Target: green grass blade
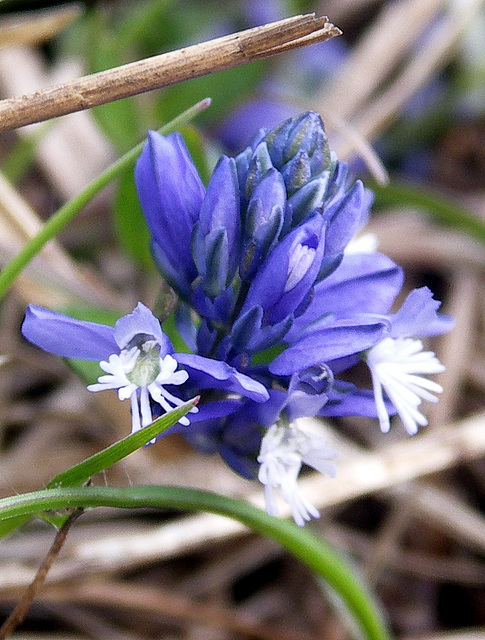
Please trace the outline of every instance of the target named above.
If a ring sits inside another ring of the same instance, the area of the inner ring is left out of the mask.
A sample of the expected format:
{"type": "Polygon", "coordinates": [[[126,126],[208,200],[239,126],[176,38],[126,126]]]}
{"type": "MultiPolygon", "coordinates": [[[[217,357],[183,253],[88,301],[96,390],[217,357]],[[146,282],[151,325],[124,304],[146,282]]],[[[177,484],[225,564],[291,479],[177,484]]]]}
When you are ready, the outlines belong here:
{"type": "MultiPolygon", "coordinates": [[[[152,440],[174,425],[178,420],[189,412],[197,403],[198,396],[170,412],[165,414],[146,427],[135,433],[129,435],[67,470],[57,475],[44,487],[50,490],[54,488],[79,486],[85,483],[89,478],[106,469],[152,440]]],[[[31,520],[31,515],[23,515],[6,520],[0,521],[0,539],[8,535],[31,520]]],[[[65,520],[65,516],[54,516],[50,515],[43,518],[58,527],[65,520]]]]}
{"type": "Polygon", "coordinates": [[[94,475],[103,471],[133,452],[145,445],[174,425],[196,405],[200,398],[196,397],[170,412],[165,414],[147,426],[136,432],[129,435],[67,470],[57,475],[47,484],[46,488],[78,486],[83,484],[94,475]]]}
{"type": "Polygon", "coordinates": [[[39,491],[0,500],[0,520],[26,515],[34,515],[46,510],[86,508],[101,506],[128,508],[163,508],[194,511],[207,511],[235,519],[262,535],[272,538],[324,579],[338,594],[367,640],[389,640],[389,635],[371,596],[344,561],[334,550],[307,530],[287,521],[280,520],[243,501],[222,496],[209,492],[177,487],[149,486],[140,486],[127,488],[93,487],[63,488],[39,491]]]}

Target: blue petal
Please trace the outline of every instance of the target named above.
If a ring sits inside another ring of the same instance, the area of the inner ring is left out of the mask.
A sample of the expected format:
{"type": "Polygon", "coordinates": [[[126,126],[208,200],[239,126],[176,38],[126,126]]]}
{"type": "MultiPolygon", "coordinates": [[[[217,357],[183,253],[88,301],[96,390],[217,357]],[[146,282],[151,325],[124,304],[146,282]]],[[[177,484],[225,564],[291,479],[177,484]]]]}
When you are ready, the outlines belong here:
{"type": "Polygon", "coordinates": [[[275,324],[294,312],[307,295],[313,285],[319,270],[323,252],[322,223],[321,217],[317,215],[304,224],[290,232],[273,250],[268,256],[251,284],[240,315],[255,306],[261,306],[265,313],[264,323],[275,324]],[[307,246],[315,251],[312,262],[297,284],[285,292],[291,256],[302,246],[307,246]]]}
{"type": "Polygon", "coordinates": [[[133,339],[138,335],[144,335],[153,336],[160,346],[160,353],[161,357],[173,352],[172,346],[168,338],[161,329],[160,322],[153,314],[143,303],[139,302],[133,312],[119,319],[116,323],[114,329],[114,336],[120,350],[127,348],[133,339]]]}
{"type": "Polygon", "coordinates": [[[325,308],[325,312],[333,311],[338,318],[357,313],[386,313],[389,309],[400,291],[404,280],[402,268],[398,266],[388,257],[379,253],[371,254],[355,254],[345,255],[338,268],[327,278],[315,287],[314,304],[325,308]]]}
{"type": "Polygon", "coordinates": [[[240,198],[236,167],[234,159],[222,156],[219,160],[210,181],[201,207],[199,219],[194,228],[192,235],[192,255],[202,278],[206,294],[211,298],[215,298],[229,285],[233,278],[239,261],[240,243],[240,198]]]}
{"type": "Polygon", "coordinates": [[[262,402],[268,399],[268,392],[263,384],[238,371],[224,362],[203,357],[198,355],[180,353],[174,355],[175,359],[188,370],[190,382],[198,388],[213,388],[240,394],[256,401],[262,402]]]}
{"type": "Polygon", "coordinates": [[[189,154],[182,137],[178,132],[165,137],[154,131],[148,133],[147,142],[137,162],[135,170],[135,178],[138,194],[152,238],[166,255],[171,265],[178,265],[180,269],[195,271],[191,257],[190,240],[193,227],[198,217],[205,192],[204,187],[189,154]]]}
{"type": "Polygon", "coordinates": [[[258,335],[261,329],[261,324],[263,313],[262,307],[256,306],[240,316],[235,322],[232,328],[229,338],[229,343],[234,350],[242,353],[254,335],[258,335]]]}
{"type": "Polygon", "coordinates": [[[197,348],[197,328],[194,324],[190,307],[182,302],[180,301],[175,310],[175,322],[178,333],[190,350],[195,351],[197,348]]]}
{"type": "Polygon", "coordinates": [[[330,255],[341,252],[358,230],[367,220],[372,200],[369,190],[365,189],[361,181],[357,181],[351,188],[342,198],[341,200],[324,209],[324,218],[329,221],[326,234],[326,244],[325,253],[330,255]]]}
{"type": "MultiPolygon", "coordinates": [[[[340,417],[354,415],[371,418],[377,418],[377,410],[373,391],[360,389],[353,384],[348,382],[338,381],[329,393],[329,399],[327,403],[318,413],[318,415],[328,417],[340,417]]],[[[397,412],[389,400],[385,399],[385,403],[389,416],[393,415],[397,412]]]]}
{"type": "Polygon", "coordinates": [[[265,350],[277,344],[283,340],[291,327],[294,319],[293,314],[290,314],[281,321],[273,325],[268,325],[263,327],[258,331],[253,334],[252,338],[247,347],[248,353],[253,353],[265,350]]]}
{"type": "Polygon", "coordinates": [[[152,239],[150,242],[150,249],[153,260],[156,266],[167,284],[169,284],[181,297],[188,298],[190,294],[190,286],[196,275],[196,271],[194,265],[189,265],[184,268],[179,263],[173,264],[172,263],[162,247],[152,239]]]}
{"type": "MultiPolygon", "coordinates": [[[[235,160],[222,155],[215,168],[209,183],[200,211],[200,223],[203,234],[206,235],[215,229],[226,229],[229,245],[231,252],[236,250],[239,241],[240,229],[240,207],[239,188],[235,160]]],[[[237,252],[235,258],[237,262],[237,252]]]]}
{"type": "Polygon", "coordinates": [[[233,413],[241,407],[243,400],[234,398],[229,398],[231,399],[219,400],[212,402],[205,402],[199,403],[198,407],[199,411],[196,413],[190,415],[190,419],[191,425],[207,420],[218,419],[225,417],[233,413]]]}
{"type": "Polygon", "coordinates": [[[286,218],[291,222],[291,226],[295,227],[310,217],[317,209],[320,210],[324,202],[324,197],[328,180],[328,176],[327,172],[323,172],[320,176],[308,182],[303,186],[288,199],[287,205],[289,213],[286,218]]]}
{"type": "Polygon", "coordinates": [[[46,351],[62,357],[99,361],[108,359],[110,355],[119,353],[120,350],[115,340],[113,327],[101,324],[79,320],[33,305],[29,305],[26,310],[26,315],[21,330],[25,338],[37,346],[46,351]]]}
{"type": "Polygon", "coordinates": [[[455,323],[452,317],[438,314],[437,310],[441,306],[441,302],[434,300],[432,293],[427,286],[411,291],[398,312],[390,317],[392,325],[391,337],[395,338],[400,337],[422,337],[438,335],[446,332],[452,329],[455,323]]]}
{"type": "Polygon", "coordinates": [[[376,344],[383,336],[388,329],[388,324],[385,322],[373,321],[357,323],[347,323],[328,327],[308,334],[281,353],[269,366],[270,371],[277,375],[290,375],[311,366],[324,363],[339,358],[366,350],[376,344]]]}
{"type": "Polygon", "coordinates": [[[345,255],[339,267],[329,276],[315,286],[313,300],[304,313],[296,319],[287,338],[290,342],[298,338],[308,326],[311,331],[311,324],[330,316],[336,319],[351,318],[357,314],[368,313],[386,314],[402,287],[403,275],[402,269],[385,255],[377,254],[355,254],[345,255]]]}
{"type": "Polygon", "coordinates": [[[232,468],[237,473],[248,480],[253,480],[257,478],[259,467],[254,455],[250,456],[246,451],[240,452],[233,448],[222,443],[219,448],[219,453],[228,466],[232,468]]]}

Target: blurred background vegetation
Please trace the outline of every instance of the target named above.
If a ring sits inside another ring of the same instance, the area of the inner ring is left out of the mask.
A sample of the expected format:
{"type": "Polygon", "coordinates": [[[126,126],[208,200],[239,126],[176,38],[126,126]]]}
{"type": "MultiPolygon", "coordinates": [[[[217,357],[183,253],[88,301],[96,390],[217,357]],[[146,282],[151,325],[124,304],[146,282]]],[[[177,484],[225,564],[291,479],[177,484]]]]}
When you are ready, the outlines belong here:
{"type": "MultiPolygon", "coordinates": [[[[344,551],[376,592],[394,632],[401,638],[485,638],[485,471],[482,448],[449,451],[439,474],[427,465],[430,450],[442,451],[449,433],[458,438],[472,419],[485,430],[485,247],[485,2],[477,0],[335,0],[319,1],[111,0],[68,3],[0,0],[0,97],[30,93],[45,86],[307,11],[327,16],[344,31],[338,39],[110,104],[0,136],[0,262],[8,261],[54,212],[115,159],[144,139],[147,129],[155,129],[203,98],[211,97],[213,106],[182,130],[203,178],[207,179],[219,153],[243,149],[252,131],[309,108],[321,113],[333,148],[376,192],[375,213],[366,230],[376,234],[380,249],[406,268],[408,288],[427,283],[457,320],[457,330],[430,345],[448,368],[439,381],[446,389],[438,405],[429,410],[430,422],[412,459],[405,459],[406,436],[397,428],[384,438],[373,421],[347,419],[325,425],[329,438],[337,438],[342,462],[338,479],[322,484],[320,505],[325,515],[312,527],[344,551]],[[385,470],[374,492],[336,489],[352,479],[370,451],[381,457],[385,470]],[[402,483],[395,472],[396,459],[411,469],[402,483]]],[[[49,583],[17,637],[96,638],[256,638],[269,639],[344,638],[351,634],[331,593],[276,546],[238,531],[227,534],[219,520],[169,514],[123,514],[112,510],[86,514],[76,525],[49,583]]],[[[36,489],[58,472],[130,431],[128,409],[106,394],[88,394],[75,374],[63,363],[23,343],[18,332],[26,303],[120,312],[130,311],[138,300],[153,304],[161,284],[150,260],[145,226],[136,197],[131,170],[84,209],[18,280],[0,309],[0,352],[9,358],[0,369],[0,490],[3,495],[36,489]]],[[[97,483],[171,483],[207,488],[233,495],[249,496],[259,488],[232,475],[219,460],[195,454],[173,437],[130,457],[97,483]]],[[[44,523],[31,525],[0,545],[0,613],[7,615],[53,537],[44,523]]]]}

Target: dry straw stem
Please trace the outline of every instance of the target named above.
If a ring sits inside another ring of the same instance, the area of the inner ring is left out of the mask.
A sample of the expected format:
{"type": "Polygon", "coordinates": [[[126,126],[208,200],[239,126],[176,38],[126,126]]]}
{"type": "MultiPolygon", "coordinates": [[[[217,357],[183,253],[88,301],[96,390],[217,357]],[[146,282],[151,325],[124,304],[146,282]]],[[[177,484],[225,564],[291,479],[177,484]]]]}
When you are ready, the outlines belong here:
{"type": "Polygon", "coordinates": [[[314,13],[293,17],[160,55],[80,78],[74,81],[44,89],[29,95],[11,98],[0,102],[0,131],[7,130],[100,105],[109,102],[214,72],[238,66],[308,44],[324,41],[341,34],[340,30],[330,23],[327,17],[316,17],[314,13]]]}

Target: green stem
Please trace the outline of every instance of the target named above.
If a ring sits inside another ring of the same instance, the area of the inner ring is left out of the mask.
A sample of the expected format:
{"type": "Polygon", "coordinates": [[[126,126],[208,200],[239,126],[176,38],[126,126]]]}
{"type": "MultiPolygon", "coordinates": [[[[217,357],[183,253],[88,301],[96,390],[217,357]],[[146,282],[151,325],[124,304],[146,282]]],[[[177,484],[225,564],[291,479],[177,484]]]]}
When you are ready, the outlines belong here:
{"type": "MultiPolygon", "coordinates": [[[[114,179],[135,163],[144,145],[144,141],[129,151],[111,165],[85,187],[85,189],[64,204],[44,225],[38,234],[29,240],[23,248],[2,270],[0,274],[0,299],[1,301],[16,278],[35,256],[39,253],[46,243],[56,236],[77,213],[98,193],[114,179]]],[[[205,99],[193,106],[159,129],[160,133],[167,134],[175,130],[192,119],[198,114],[210,106],[210,99],[205,99]]]]}
{"type": "Polygon", "coordinates": [[[163,508],[194,511],[206,511],[232,518],[247,526],[257,533],[272,538],[323,578],[339,595],[368,640],[389,640],[389,635],[371,597],[346,564],[332,549],[308,531],[288,522],[272,517],[248,503],[209,492],[185,488],[154,486],[140,486],[124,488],[99,487],[60,488],[29,493],[0,500],[0,520],[26,515],[35,515],[47,510],[97,507],[101,506],[125,508],[163,508]]]}

